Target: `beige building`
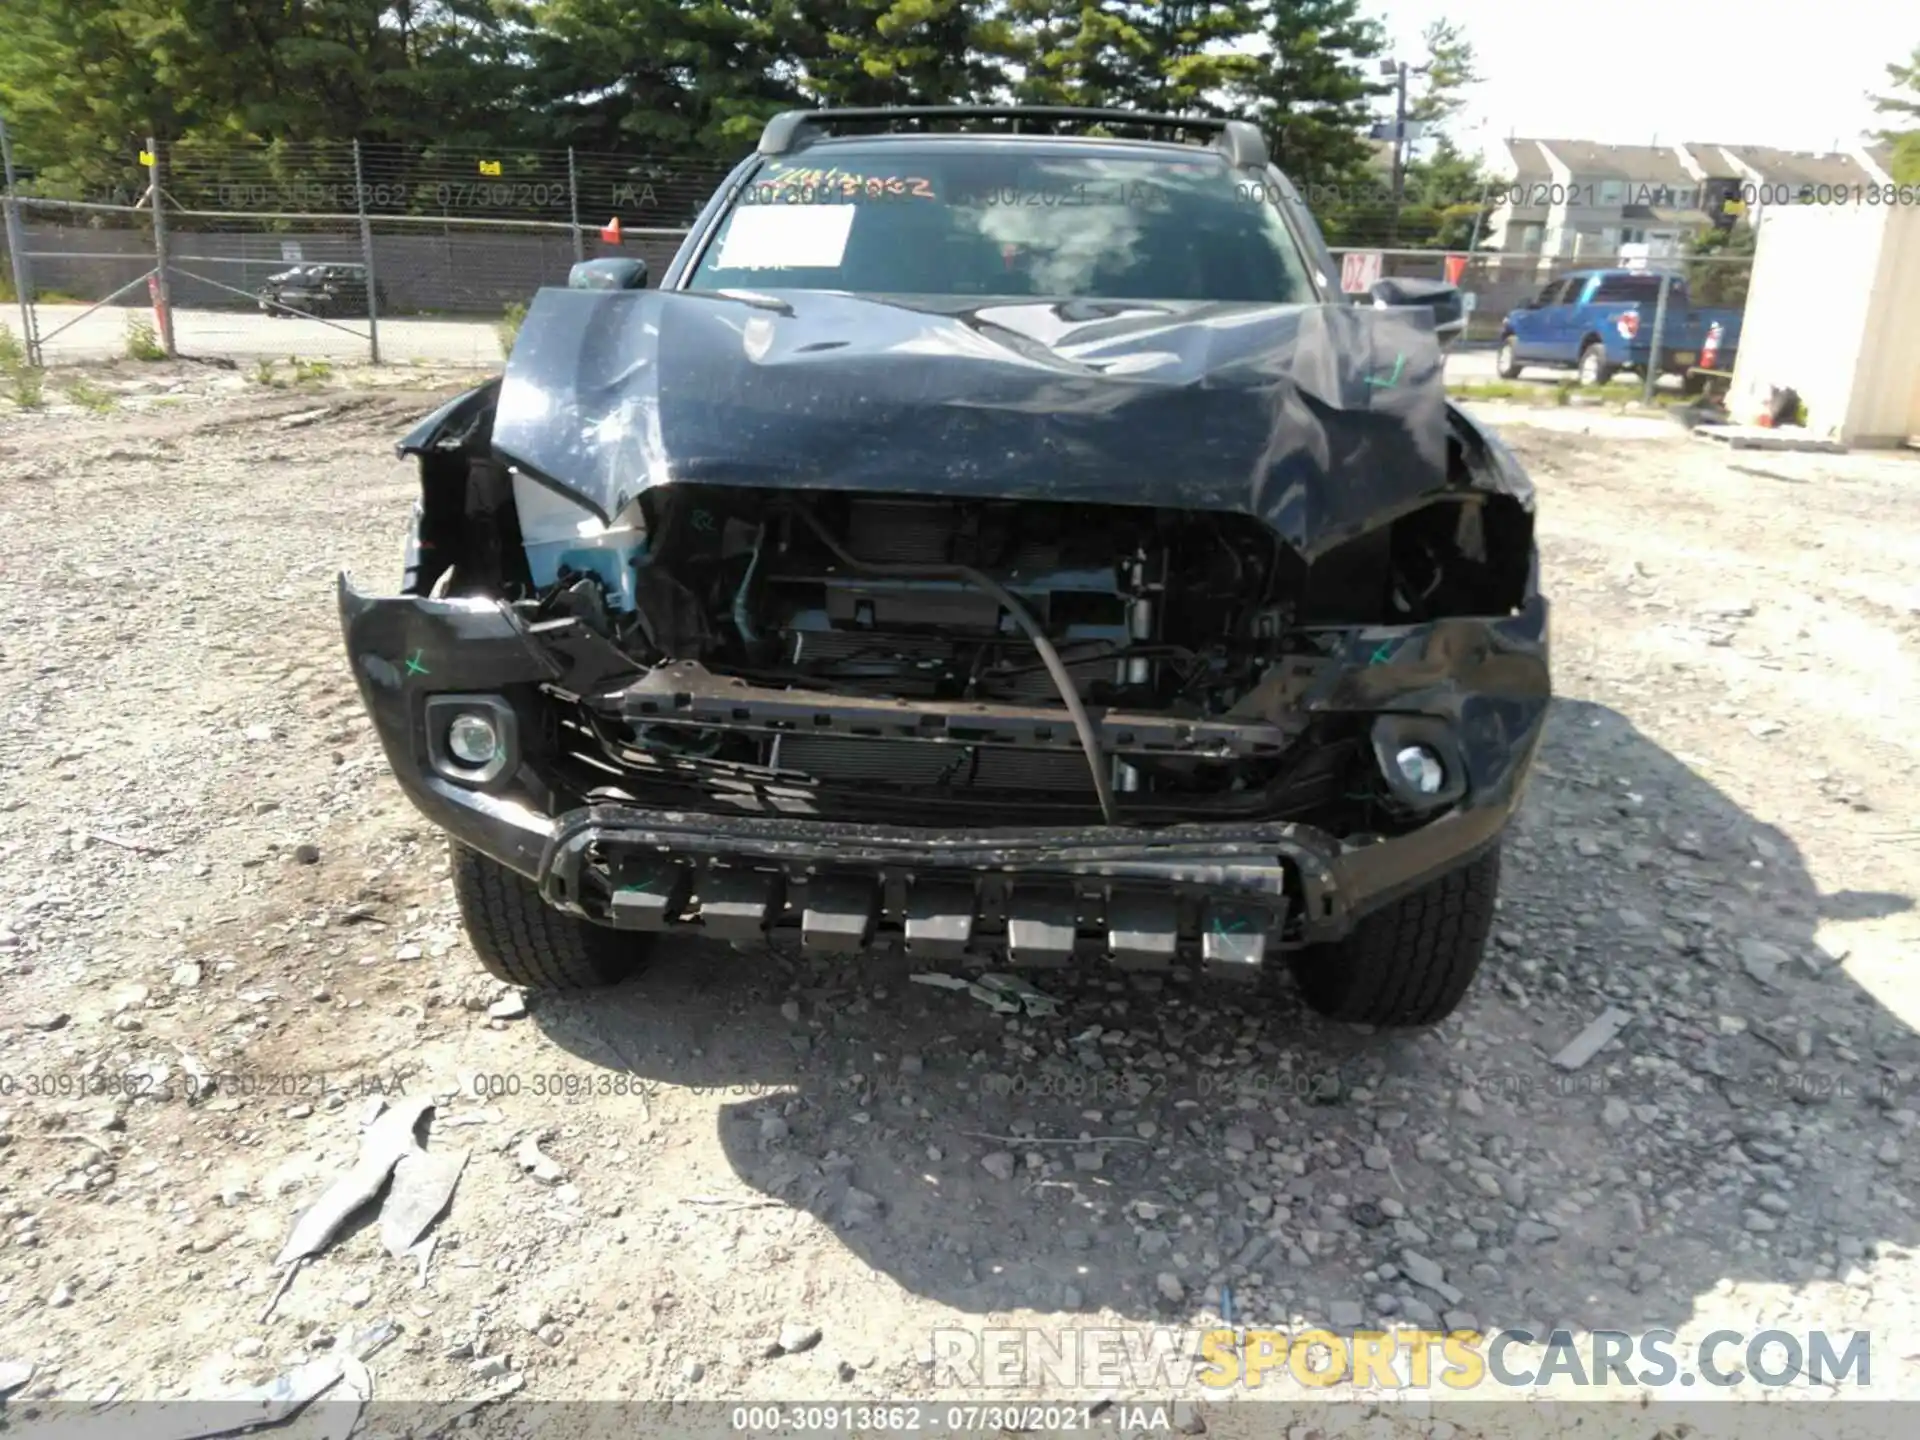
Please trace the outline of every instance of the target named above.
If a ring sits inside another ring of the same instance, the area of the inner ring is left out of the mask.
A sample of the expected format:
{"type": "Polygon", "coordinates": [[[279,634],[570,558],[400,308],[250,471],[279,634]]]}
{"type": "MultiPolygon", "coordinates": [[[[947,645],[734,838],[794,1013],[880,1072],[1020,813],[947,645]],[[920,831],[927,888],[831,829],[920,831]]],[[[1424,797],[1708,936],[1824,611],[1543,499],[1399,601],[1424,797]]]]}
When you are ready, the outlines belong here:
{"type": "Polygon", "coordinates": [[[1755,224],[1767,208],[1806,198],[1829,204],[1866,186],[1891,183],[1886,147],[1818,153],[1697,142],[1664,146],[1616,146],[1577,141],[1512,138],[1494,158],[1506,181],[1484,232],[1481,249],[1541,256],[1543,261],[1584,261],[1597,265],[1617,262],[1624,246],[1647,246],[1643,253],[1653,261],[1677,255],[1686,236],[1713,223],[1710,211],[1730,197],[1743,204],[1742,220],[1755,224]]]}

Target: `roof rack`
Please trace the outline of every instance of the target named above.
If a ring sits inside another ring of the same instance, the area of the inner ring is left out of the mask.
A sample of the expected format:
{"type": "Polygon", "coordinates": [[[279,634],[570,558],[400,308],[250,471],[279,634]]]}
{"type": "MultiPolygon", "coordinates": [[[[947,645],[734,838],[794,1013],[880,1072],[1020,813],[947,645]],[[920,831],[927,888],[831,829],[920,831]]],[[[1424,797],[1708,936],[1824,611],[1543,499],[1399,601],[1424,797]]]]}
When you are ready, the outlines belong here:
{"type": "Polygon", "coordinates": [[[1211,132],[1214,147],[1222,151],[1235,168],[1265,168],[1270,156],[1264,134],[1251,122],[1204,116],[1180,116],[1111,109],[1064,106],[962,106],[849,107],[781,112],[767,122],[757,147],[761,155],[775,156],[794,153],[822,136],[828,127],[849,124],[889,125],[905,121],[988,120],[1009,122],[1013,133],[1022,133],[1022,122],[1044,123],[1048,130],[1063,125],[1122,125],[1148,129],[1211,132]]]}

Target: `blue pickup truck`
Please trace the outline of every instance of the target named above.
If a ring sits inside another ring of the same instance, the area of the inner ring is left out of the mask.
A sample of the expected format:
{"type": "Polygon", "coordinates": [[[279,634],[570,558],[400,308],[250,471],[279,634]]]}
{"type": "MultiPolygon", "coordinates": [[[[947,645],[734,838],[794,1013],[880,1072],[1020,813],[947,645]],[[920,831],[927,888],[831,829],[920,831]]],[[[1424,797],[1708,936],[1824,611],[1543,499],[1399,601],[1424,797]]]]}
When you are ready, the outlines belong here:
{"type": "MultiPolygon", "coordinates": [[[[1504,324],[1496,366],[1501,378],[1515,379],[1527,365],[1576,369],[1582,385],[1602,385],[1622,368],[1645,372],[1651,354],[1660,283],[1659,275],[1642,270],[1610,269],[1577,272],[1553,280],[1525,305],[1510,312],[1504,324]]],[[[1659,365],[1662,372],[1684,376],[1690,389],[1700,388],[1704,371],[1730,372],[1737,350],[1743,310],[1735,307],[1692,307],[1685,279],[1675,276],[1670,282],[1659,365]]]]}

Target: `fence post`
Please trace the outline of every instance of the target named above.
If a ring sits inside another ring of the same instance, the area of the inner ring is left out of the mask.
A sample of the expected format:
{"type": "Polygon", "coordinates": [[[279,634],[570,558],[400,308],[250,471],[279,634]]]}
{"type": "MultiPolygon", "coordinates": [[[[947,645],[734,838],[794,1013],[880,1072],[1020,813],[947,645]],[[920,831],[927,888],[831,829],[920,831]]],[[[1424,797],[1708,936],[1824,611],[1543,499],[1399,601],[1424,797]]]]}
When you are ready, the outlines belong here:
{"type": "Polygon", "coordinates": [[[381,364],[379,344],[377,285],[372,232],[367,209],[367,193],[364,181],[360,140],[356,137],[353,141],[353,155],[357,209],[366,282],[367,310],[371,364],[381,364]]]}
{"type": "Polygon", "coordinates": [[[151,181],[149,195],[153,226],[156,262],[154,297],[159,314],[161,345],[169,359],[177,356],[168,274],[168,253],[164,198],[165,156],[158,138],[150,135],[147,140],[148,153],[151,157],[151,181]]]}
{"type": "Polygon", "coordinates": [[[1649,405],[1654,403],[1658,378],[1661,372],[1661,346],[1667,315],[1669,294],[1671,286],[1671,273],[1663,269],[1661,273],[1651,340],[1651,346],[1646,367],[1643,395],[1643,403],[1649,405]]]}
{"type": "Polygon", "coordinates": [[[570,145],[567,150],[572,234],[576,262],[582,261],[586,258],[579,214],[579,197],[577,173],[574,149],[570,145]]]}
{"type": "Polygon", "coordinates": [[[0,161],[3,165],[6,190],[4,199],[6,236],[10,254],[13,277],[22,318],[24,348],[29,365],[38,366],[43,363],[37,335],[29,261],[26,253],[24,231],[20,222],[11,149],[4,120],[0,117],[0,161]]]}

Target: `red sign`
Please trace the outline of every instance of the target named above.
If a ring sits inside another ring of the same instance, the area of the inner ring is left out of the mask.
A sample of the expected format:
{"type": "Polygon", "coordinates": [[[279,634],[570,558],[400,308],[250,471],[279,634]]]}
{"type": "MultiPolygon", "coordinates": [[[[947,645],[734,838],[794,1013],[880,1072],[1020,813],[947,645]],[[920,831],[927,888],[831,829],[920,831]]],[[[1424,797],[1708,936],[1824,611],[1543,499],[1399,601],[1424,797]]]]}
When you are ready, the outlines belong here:
{"type": "Polygon", "coordinates": [[[1342,257],[1341,290],[1348,294],[1362,294],[1368,292],[1380,278],[1383,265],[1383,257],[1380,252],[1349,252],[1342,257]]]}
{"type": "Polygon", "coordinates": [[[148,288],[157,330],[164,337],[167,328],[166,307],[161,292],[158,274],[150,274],[147,278],[148,288]]]}
{"type": "Polygon", "coordinates": [[[618,245],[622,243],[622,227],[620,219],[616,216],[609,220],[606,225],[602,227],[600,232],[601,238],[607,244],[618,245]]]}
{"type": "Polygon", "coordinates": [[[1464,278],[1468,257],[1464,255],[1447,255],[1445,262],[1445,278],[1448,285],[1458,286],[1464,278]]]}

